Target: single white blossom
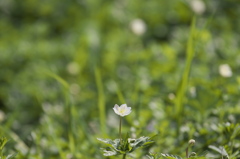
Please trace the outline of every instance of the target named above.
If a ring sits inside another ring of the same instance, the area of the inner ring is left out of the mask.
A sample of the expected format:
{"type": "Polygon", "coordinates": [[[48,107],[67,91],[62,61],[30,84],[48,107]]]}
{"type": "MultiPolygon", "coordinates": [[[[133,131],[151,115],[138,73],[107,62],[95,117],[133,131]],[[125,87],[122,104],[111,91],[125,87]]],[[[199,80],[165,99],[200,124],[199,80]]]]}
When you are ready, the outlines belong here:
{"type": "Polygon", "coordinates": [[[141,19],[135,19],[130,23],[130,27],[134,34],[139,35],[141,35],[145,33],[147,28],[145,22],[141,19]]]}
{"type": "Polygon", "coordinates": [[[192,9],[195,13],[200,15],[204,13],[206,9],[205,3],[201,0],[191,0],[190,3],[190,4],[192,8],[192,9]]]}
{"type": "Polygon", "coordinates": [[[4,112],[0,110],[0,124],[5,118],[5,113],[4,112]]]}
{"type": "Polygon", "coordinates": [[[232,72],[231,67],[227,64],[223,64],[219,66],[219,72],[221,76],[226,77],[231,77],[232,76],[232,72]]]}
{"type": "Polygon", "coordinates": [[[119,107],[116,103],[113,109],[115,113],[123,117],[124,116],[129,115],[131,112],[131,107],[127,107],[127,105],[125,104],[123,104],[119,107]]]}
{"type": "Polygon", "coordinates": [[[77,75],[80,71],[80,67],[78,63],[76,62],[72,62],[68,64],[67,67],[67,71],[72,75],[77,75]]]}

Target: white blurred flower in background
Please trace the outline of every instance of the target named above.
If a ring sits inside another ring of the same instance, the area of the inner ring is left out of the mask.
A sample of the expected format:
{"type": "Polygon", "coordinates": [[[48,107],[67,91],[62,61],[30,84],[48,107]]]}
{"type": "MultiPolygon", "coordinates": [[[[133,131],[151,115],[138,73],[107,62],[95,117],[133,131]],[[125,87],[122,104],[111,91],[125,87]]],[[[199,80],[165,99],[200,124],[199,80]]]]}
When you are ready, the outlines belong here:
{"type": "Polygon", "coordinates": [[[190,87],[189,91],[192,97],[196,97],[196,87],[192,86],[193,87],[190,87]]]}
{"type": "Polygon", "coordinates": [[[219,66],[219,72],[221,76],[226,77],[231,77],[232,76],[232,72],[231,67],[227,64],[223,64],[219,66]]]}
{"type": "Polygon", "coordinates": [[[77,75],[79,73],[80,69],[80,67],[78,63],[76,62],[72,62],[68,64],[67,67],[67,71],[72,75],[77,75]]]}
{"type": "Polygon", "coordinates": [[[130,27],[133,33],[137,35],[141,35],[145,33],[146,31],[146,26],[145,22],[141,19],[135,19],[130,23],[130,27]]]}
{"type": "Polygon", "coordinates": [[[4,112],[0,110],[0,122],[2,122],[5,118],[5,113],[4,112]]]}
{"type": "Polygon", "coordinates": [[[205,3],[201,0],[191,0],[190,3],[190,5],[192,9],[196,14],[200,14],[204,13],[204,12],[206,9],[205,3]]]}
{"type": "Polygon", "coordinates": [[[168,97],[170,100],[174,100],[175,99],[175,95],[173,93],[169,93],[168,96],[168,97]]]}

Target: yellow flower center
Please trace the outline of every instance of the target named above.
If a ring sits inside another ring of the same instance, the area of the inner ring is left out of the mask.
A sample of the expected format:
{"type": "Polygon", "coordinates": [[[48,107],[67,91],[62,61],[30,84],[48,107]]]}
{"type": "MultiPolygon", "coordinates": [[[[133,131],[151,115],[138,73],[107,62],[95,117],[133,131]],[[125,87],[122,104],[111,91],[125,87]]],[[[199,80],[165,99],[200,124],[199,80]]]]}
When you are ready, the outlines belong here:
{"type": "Polygon", "coordinates": [[[120,114],[124,114],[125,113],[125,109],[120,109],[119,112],[120,114]]]}

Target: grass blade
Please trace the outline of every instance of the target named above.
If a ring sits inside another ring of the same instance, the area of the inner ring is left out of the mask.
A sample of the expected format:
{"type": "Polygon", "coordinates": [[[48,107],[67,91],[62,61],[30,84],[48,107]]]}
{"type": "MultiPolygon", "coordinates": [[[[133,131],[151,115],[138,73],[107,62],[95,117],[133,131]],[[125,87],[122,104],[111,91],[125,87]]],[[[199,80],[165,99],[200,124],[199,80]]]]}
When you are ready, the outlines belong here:
{"type": "Polygon", "coordinates": [[[106,134],[106,119],[105,115],[106,117],[105,110],[105,99],[104,95],[103,84],[102,82],[100,70],[97,68],[95,68],[95,75],[96,83],[98,91],[98,106],[100,113],[99,112],[100,118],[100,122],[101,130],[102,134],[106,134]]]}
{"type": "Polygon", "coordinates": [[[183,102],[185,94],[187,87],[188,84],[190,71],[192,62],[194,55],[193,37],[194,36],[195,28],[195,19],[194,17],[192,21],[190,35],[187,44],[187,48],[186,52],[187,56],[186,63],[182,77],[180,82],[180,86],[178,90],[177,89],[177,94],[175,102],[176,117],[179,123],[180,121],[181,124],[182,117],[184,115],[184,111],[183,102]]]}

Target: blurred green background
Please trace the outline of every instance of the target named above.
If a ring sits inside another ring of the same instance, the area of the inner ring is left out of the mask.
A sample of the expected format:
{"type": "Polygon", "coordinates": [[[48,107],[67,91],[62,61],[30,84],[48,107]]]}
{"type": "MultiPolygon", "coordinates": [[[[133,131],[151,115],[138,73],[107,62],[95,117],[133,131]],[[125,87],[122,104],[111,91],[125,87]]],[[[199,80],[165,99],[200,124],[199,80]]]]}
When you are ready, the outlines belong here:
{"type": "MultiPolygon", "coordinates": [[[[114,139],[118,137],[118,117],[113,111],[113,105],[127,103],[134,111],[124,119],[123,132],[130,132],[133,137],[147,136],[159,133],[154,146],[145,151],[137,151],[134,158],[143,158],[147,151],[184,154],[184,145],[190,138],[194,138],[200,151],[207,149],[208,145],[224,145],[229,144],[232,128],[237,126],[240,119],[240,35],[240,3],[236,0],[209,1],[205,0],[173,0],[169,1],[151,0],[145,1],[123,0],[23,0],[0,0],[0,136],[7,136],[10,140],[5,151],[7,153],[18,152],[17,158],[29,159],[48,158],[78,159],[104,158],[100,149],[103,145],[96,140],[97,137],[114,139]]],[[[240,149],[239,133],[233,145],[233,150],[240,149]]]]}

